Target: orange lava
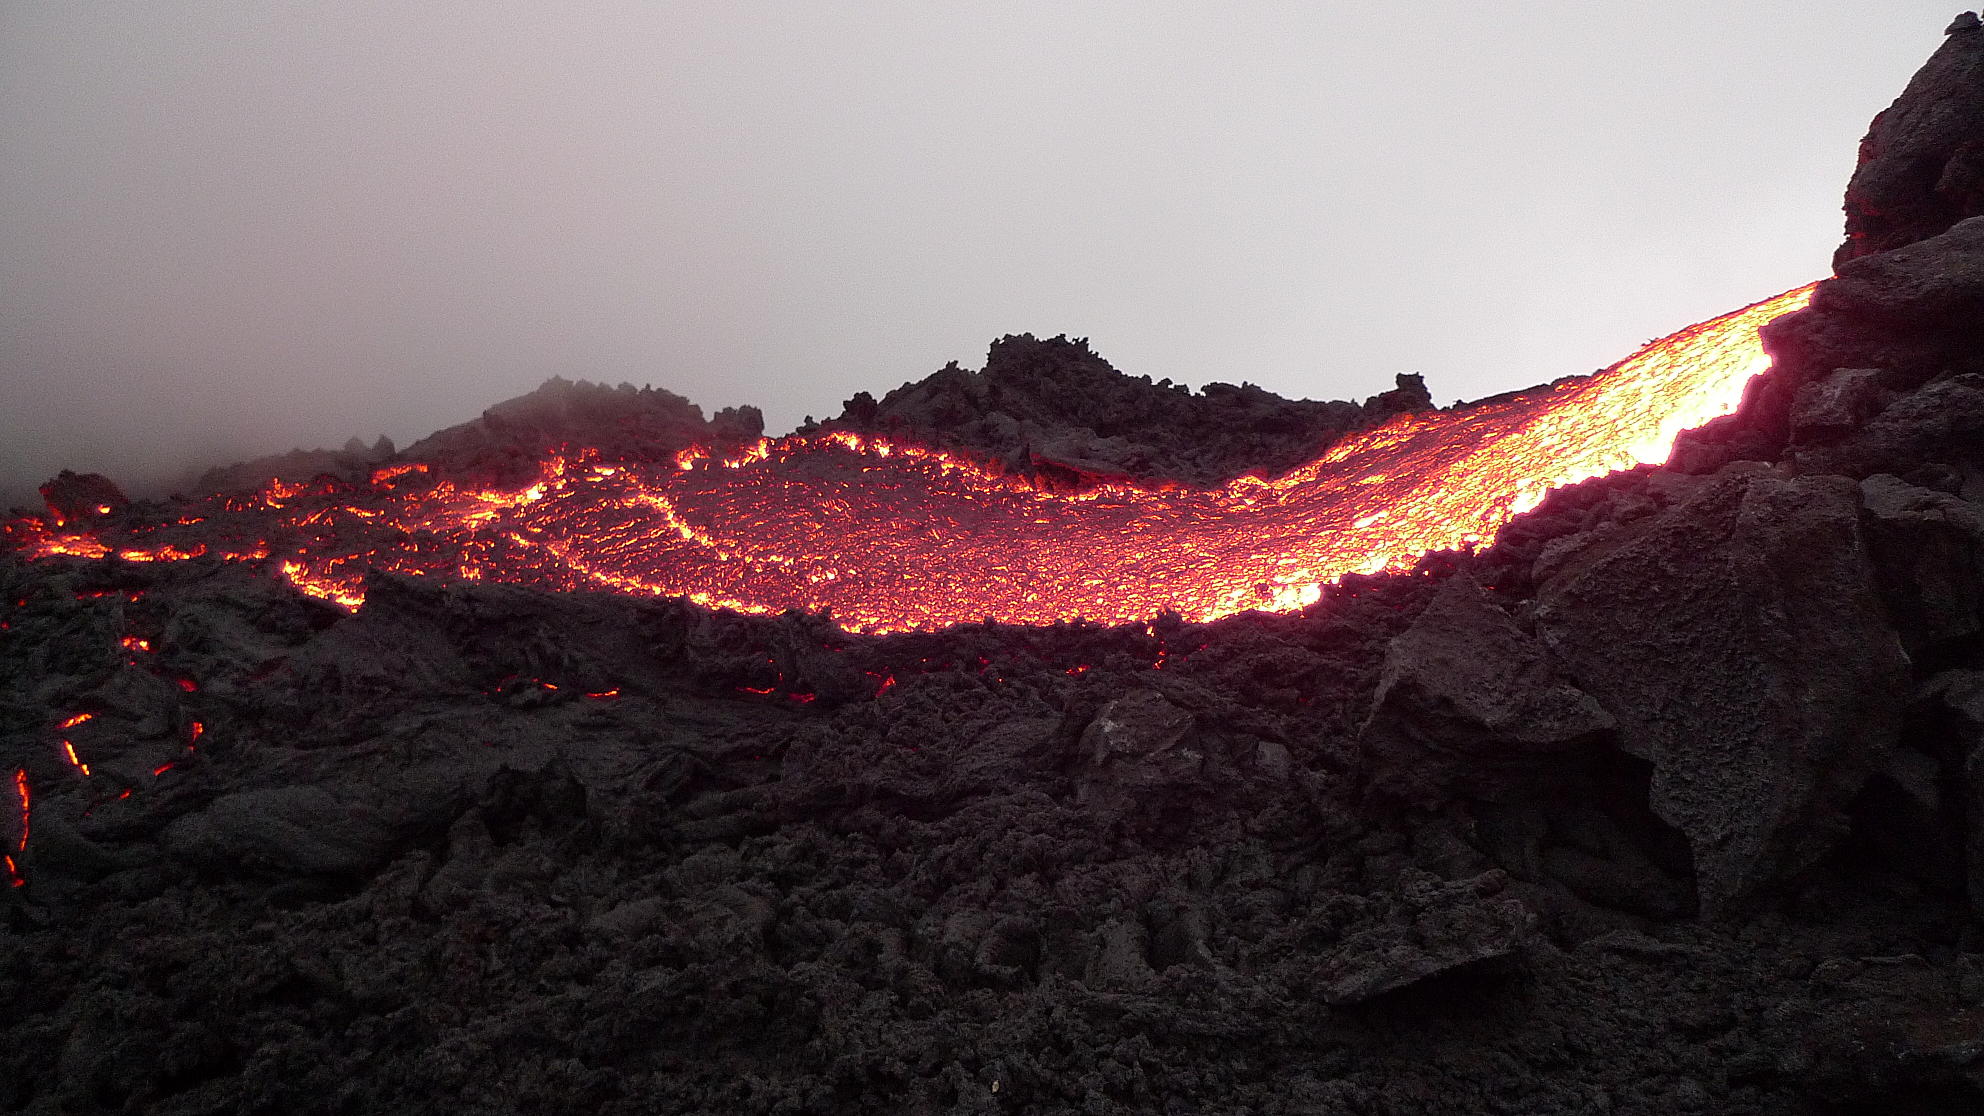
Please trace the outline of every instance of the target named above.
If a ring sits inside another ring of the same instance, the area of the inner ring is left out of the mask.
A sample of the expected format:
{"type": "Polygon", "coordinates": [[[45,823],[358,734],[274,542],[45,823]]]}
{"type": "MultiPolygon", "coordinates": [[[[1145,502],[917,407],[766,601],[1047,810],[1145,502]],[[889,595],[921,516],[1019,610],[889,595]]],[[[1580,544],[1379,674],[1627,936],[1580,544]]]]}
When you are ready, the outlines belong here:
{"type": "Polygon", "coordinates": [[[24,769],[17,769],[14,776],[14,784],[19,804],[19,830],[15,852],[25,851],[30,834],[31,798],[27,775],[24,769]]]}
{"type": "Polygon", "coordinates": [[[1201,622],[1251,609],[1288,611],[1308,605],[1343,574],[1403,568],[1430,551],[1479,544],[1554,488],[1634,465],[1664,461],[1678,432],[1734,410],[1749,379],[1769,366],[1756,334],[1761,325],[1808,302],[1809,285],[1655,341],[1611,369],[1451,410],[1408,415],[1340,441],[1309,463],[1274,478],[1244,477],[1216,489],[1109,484],[1079,493],[1044,490],[957,455],[843,432],[763,441],[725,459],[692,449],[663,464],[603,462],[581,446],[544,460],[536,482],[513,491],[462,487],[421,462],[387,466],[363,485],[272,483],[255,498],[207,498],[120,538],[114,525],[76,534],[35,518],[8,524],[9,539],[32,556],[157,561],[197,559],[266,563],[302,592],[357,609],[368,570],[688,598],[703,605],[755,613],[826,609],[846,628],[877,633],[933,629],[990,618],[1022,625],[1080,618],[1109,623],[1144,620],[1166,609],[1201,622]]]}

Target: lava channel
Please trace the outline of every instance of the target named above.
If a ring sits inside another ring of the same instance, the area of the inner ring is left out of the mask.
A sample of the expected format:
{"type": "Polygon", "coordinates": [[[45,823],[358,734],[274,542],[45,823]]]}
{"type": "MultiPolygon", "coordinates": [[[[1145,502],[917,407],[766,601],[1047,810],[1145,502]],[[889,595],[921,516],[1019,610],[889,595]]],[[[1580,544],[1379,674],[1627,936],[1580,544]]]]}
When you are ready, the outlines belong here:
{"type": "Polygon", "coordinates": [[[271,483],[255,497],[215,496],[174,504],[166,521],[134,522],[135,512],[82,524],[35,517],[8,524],[8,538],[30,556],[134,561],[217,560],[256,563],[304,592],[359,608],[368,570],[690,599],[707,606],[756,613],[827,611],[847,629],[880,633],[935,629],[989,618],[1027,626],[1081,618],[1106,623],[1140,621],[1167,610],[1201,622],[1249,610],[1299,610],[1344,574],[1405,568],[1426,552],[1479,544],[1555,487],[1666,458],[1678,433],[1736,409],[1747,382],[1770,364],[1757,335],[1763,323],[1807,304],[1810,285],[1675,333],[1603,371],[1449,410],[1408,414],[1339,441],[1314,460],[1273,478],[1242,477],[1215,489],[1109,484],[1076,493],[1043,489],[959,455],[839,432],[762,441],[728,461],[690,450],[671,463],[604,462],[583,446],[546,458],[533,485],[501,490],[462,486],[423,462],[393,464],[364,485],[271,483]]]}

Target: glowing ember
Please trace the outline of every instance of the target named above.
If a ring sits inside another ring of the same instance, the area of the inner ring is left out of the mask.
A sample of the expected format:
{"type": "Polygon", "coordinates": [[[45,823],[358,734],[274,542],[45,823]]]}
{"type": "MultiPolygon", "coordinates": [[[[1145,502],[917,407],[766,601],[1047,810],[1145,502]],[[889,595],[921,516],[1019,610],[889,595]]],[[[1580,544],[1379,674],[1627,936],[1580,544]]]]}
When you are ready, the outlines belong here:
{"type": "Polygon", "coordinates": [[[19,804],[19,832],[15,851],[22,852],[26,849],[30,831],[31,799],[27,775],[24,769],[17,769],[14,778],[14,783],[19,804]]]}
{"type": "MultiPolygon", "coordinates": [[[[1198,622],[1253,609],[1291,611],[1319,600],[1324,585],[1348,573],[1403,568],[1428,551],[1485,543],[1507,519],[1536,506],[1550,489],[1666,456],[1678,432],[1734,410],[1749,379],[1769,365],[1756,334],[1761,325],[1808,302],[1807,286],[1662,339],[1608,370],[1455,410],[1407,415],[1340,441],[1313,461],[1275,478],[1244,477],[1217,489],[1111,484],[1076,493],[1045,490],[948,453],[843,432],[762,441],[722,459],[697,448],[661,464],[603,462],[581,446],[546,459],[534,481],[514,491],[463,487],[420,462],[382,467],[365,486],[271,482],[255,499],[213,497],[174,509],[172,521],[64,533],[40,518],[8,524],[8,539],[32,556],[153,561],[270,561],[299,591],[357,609],[368,570],[665,596],[752,613],[827,609],[844,627],[879,632],[931,629],[989,618],[1024,625],[1083,617],[1115,624],[1171,610],[1198,622]]],[[[1168,661],[1160,639],[1154,662],[1168,661]]]]}

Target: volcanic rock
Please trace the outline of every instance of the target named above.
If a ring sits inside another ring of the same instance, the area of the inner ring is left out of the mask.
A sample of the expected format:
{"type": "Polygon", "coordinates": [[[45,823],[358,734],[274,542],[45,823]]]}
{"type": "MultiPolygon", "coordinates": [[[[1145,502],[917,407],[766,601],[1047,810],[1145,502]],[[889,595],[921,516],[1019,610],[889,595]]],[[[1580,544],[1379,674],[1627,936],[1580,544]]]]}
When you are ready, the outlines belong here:
{"type": "Polygon", "coordinates": [[[1893,105],[1875,117],[1860,147],[1859,162],[1846,191],[1846,240],[1835,254],[1834,267],[1843,272],[1847,261],[1888,251],[1937,234],[1964,218],[1984,215],[1984,107],[1976,99],[1976,90],[1984,86],[1984,33],[1975,14],[1964,13],[1949,27],[1944,44],[1919,71],[1893,105]]]}
{"type": "Polygon", "coordinates": [[[1678,439],[1674,459],[1698,462],[1690,471],[1707,472],[1736,459],[1766,460],[1785,455],[1802,470],[1864,476],[1881,470],[1905,474],[1927,463],[1976,460],[1984,437],[1984,350],[1975,341],[1984,331],[1984,219],[1972,217],[1926,239],[1842,263],[1838,277],[1819,284],[1807,309],[1785,315],[1765,325],[1761,336],[1774,361],[1772,375],[1754,380],[1740,412],[1678,439]]]}
{"type": "Polygon", "coordinates": [[[1539,633],[1576,683],[1617,719],[1621,747],[1653,764],[1652,810],[1688,837],[1694,849],[1704,914],[1728,917],[1817,862],[1846,832],[1845,809],[1869,772],[1882,765],[1899,732],[1908,661],[1882,607],[1863,530],[1858,487],[1839,477],[1782,478],[1753,470],[1721,475],[1675,506],[1596,540],[1542,587],[1535,611],[1539,633]]]}
{"type": "Polygon", "coordinates": [[[1951,494],[1910,485],[1891,475],[1878,474],[1861,482],[1866,538],[1886,606],[1912,657],[1939,657],[1944,649],[1984,631],[1984,507],[1951,494]]]}
{"type": "Polygon", "coordinates": [[[1940,486],[1974,500],[1984,498],[1984,348],[1975,343],[1984,330],[1984,218],[1972,218],[1939,235],[1881,254],[1857,258],[1843,265],[1840,276],[1819,286],[1809,308],[1769,323],[1762,336],[1776,360],[1767,386],[1756,392],[1756,406],[1730,420],[1750,430],[1753,446],[1776,446],[1797,469],[1864,478],[1881,471],[1940,486]]]}
{"type": "Polygon", "coordinates": [[[441,430],[405,449],[402,458],[438,464],[444,471],[476,477],[492,483],[522,482],[534,478],[544,457],[570,446],[592,448],[603,461],[661,462],[694,445],[728,452],[763,434],[763,415],[755,406],[728,407],[706,421],[699,406],[667,390],[621,384],[617,387],[553,377],[533,392],[493,405],[474,421],[441,430]]]}
{"type": "Polygon", "coordinates": [[[1105,705],[1081,734],[1080,747],[1087,768],[1082,797],[1101,806],[1127,803],[1142,794],[1194,784],[1204,769],[1206,756],[1194,738],[1194,716],[1153,690],[1137,690],[1105,705]]]}
{"type": "Polygon", "coordinates": [[[166,831],[165,840],[174,853],[204,867],[225,871],[261,869],[287,874],[352,876],[383,863],[393,839],[388,821],[366,804],[343,801],[320,787],[272,787],[238,792],[218,798],[202,812],[181,818],[166,831]]]}
{"type": "MultiPolygon", "coordinates": [[[[1942,745],[1954,777],[1948,780],[1957,803],[1953,813],[1968,827],[1967,845],[1954,860],[1967,870],[1966,888],[1972,910],[1984,920],[1984,826],[1976,823],[1984,814],[1984,670],[1956,669],[1938,675],[1923,686],[1920,693],[1930,708],[1929,737],[1942,745]]],[[[1922,845],[1912,852],[1923,855],[1922,845]]]]}
{"type": "MultiPolygon", "coordinates": [[[[824,616],[747,616],[658,600],[371,573],[359,612],[292,593],[267,558],[143,562],[0,556],[0,1032],[0,1111],[65,1112],[682,1111],[1585,1113],[1794,1116],[1984,1111],[1984,540],[1984,384],[1972,315],[1976,231],[1962,222],[1915,245],[1856,259],[1780,337],[1778,370],[1671,468],[1640,467],[1555,492],[1481,551],[1431,555],[1410,572],[1345,577],[1307,611],[1200,623],[979,625],[881,638],[845,632],[824,616]]],[[[1415,384],[1373,406],[1285,404],[1243,387],[1192,394],[1119,376],[1074,342],[1008,339],[982,374],[950,369],[881,403],[856,397],[847,422],[989,453],[1067,484],[1116,473],[1208,480],[1309,453],[1333,431],[1424,400],[1415,384]]],[[[575,436],[650,460],[692,441],[755,436],[750,413],[701,414],[668,394],[559,384],[436,440],[439,467],[500,474],[575,436]]]]}
{"type": "Polygon", "coordinates": [[[1799,387],[1792,406],[1791,429],[1794,438],[1805,443],[1835,441],[1862,426],[1884,404],[1880,387],[1882,369],[1840,369],[1824,380],[1807,382],[1799,387]]]}
{"type": "Polygon", "coordinates": [[[287,453],[267,456],[203,471],[192,483],[194,491],[205,493],[243,493],[256,491],[273,481],[291,484],[311,482],[324,476],[347,484],[360,483],[368,479],[373,469],[392,458],[395,452],[391,440],[382,436],[370,447],[353,437],[340,449],[292,450],[287,453]]]}
{"type": "Polygon", "coordinates": [[[1041,339],[1022,333],[993,342],[982,371],[972,372],[952,364],[923,380],[890,392],[878,403],[865,392],[854,397],[827,427],[901,435],[994,459],[1016,472],[1070,484],[1128,478],[1218,483],[1244,473],[1272,474],[1311,459],[1342,434],[1377,424],[1394,415],[1432,406],[1422,378],[1400,374],[1397,387],[1364,403],[1289,401],[1253,385],[1208,384],[1197,394],[1180,385],[1124,376],[1091,350],[1085,340],[1041,339]]]}
{"type": "Polygon", "coordinates": [[[1526,633],[1466,573],[1451,577],[1410,627],[1390,643],[1369,716],[1360,735],[1372,787],[1384,794],[1426,804],[1455,797],[1493,797],[1511,772],[1554,761],[1567,751],[1593,746],[1614,728],[1614,719],[1589,696],[1567,682],[1551,664],[1542,646],[1526,633]]]}
{"type": "Polygon", "coordinates": [[[131,503],[116,484],[103,475],[94,473],[78,474],[65,469],[54,478],[40,486],[40,493],[47,507],[59,522],[75,522],[120,513],[131,503]]]}
{"type": "Polygon", "coordinates": [[[1473,879],[1445,882],[1414,873],[1401,883],[1396,905],[1346,934],[1338,951],[1324,963],[1322,991],[1326,1001],[1335,1005],[1361,1004],[1435,978],[1507,964],[1518,954],[1537,921],[1519,900],[1497,897],[1506,881],[1500,873],[1492,872],[1473,879]]]}
{"type": "Polygon", "coordinates": [[[1772,1008],[1773,1014],[1793,1026],[1800,1037],[1772,1069],[1798,1084],[1809,1098],[1829,1110],[1936,1114],[1975,1111],[1984,1100],[1984,1007],[1946,972],[1916,953],[1827,961],[1800,992],[1772,1008]]]}

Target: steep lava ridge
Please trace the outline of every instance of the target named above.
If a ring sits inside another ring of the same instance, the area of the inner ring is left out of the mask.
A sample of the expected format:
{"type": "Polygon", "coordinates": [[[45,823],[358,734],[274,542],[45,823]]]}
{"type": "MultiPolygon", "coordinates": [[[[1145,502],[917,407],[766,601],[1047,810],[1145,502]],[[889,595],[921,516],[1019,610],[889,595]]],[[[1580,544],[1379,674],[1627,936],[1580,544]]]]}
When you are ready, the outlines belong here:
{"type": "Polygon", "coordinates": [[[1677,432],[1734,410],[1748,381],[1768,365],[1756,330],[1810,298],[1807,286],[1666,337],[1606,371],[1446,411],[1401,414],[1378,428],[1345,436],[1313,460],[1274,477],[1243,475],[1215,488],[1105,480],[1074,490],[992,469],[968,456],[846,430],[763,440],[725,455],[689,448],[662,464],[602,455],[597,446],[564,445],[521,484],[482,487],[417,459],[379,468],[363,483],[271,481],[253,494],[222,494],[161,508],[56,500],[49,516],[8,523],[7,536],[29,555],[167,561],[209,556],[268,565],[307,593],[357,607],[368,570],[665,596],[751,613],[827,611],[852,631],[930,630],[991,617],[1005,623],[1130,622],[1168,611],[1202,622],[1252,609],[1287,611],[1310,605],[1341,575],[1405,568],[1425,552],[1478,545],[1554,487],[1665,458],[1677,432]]]}

